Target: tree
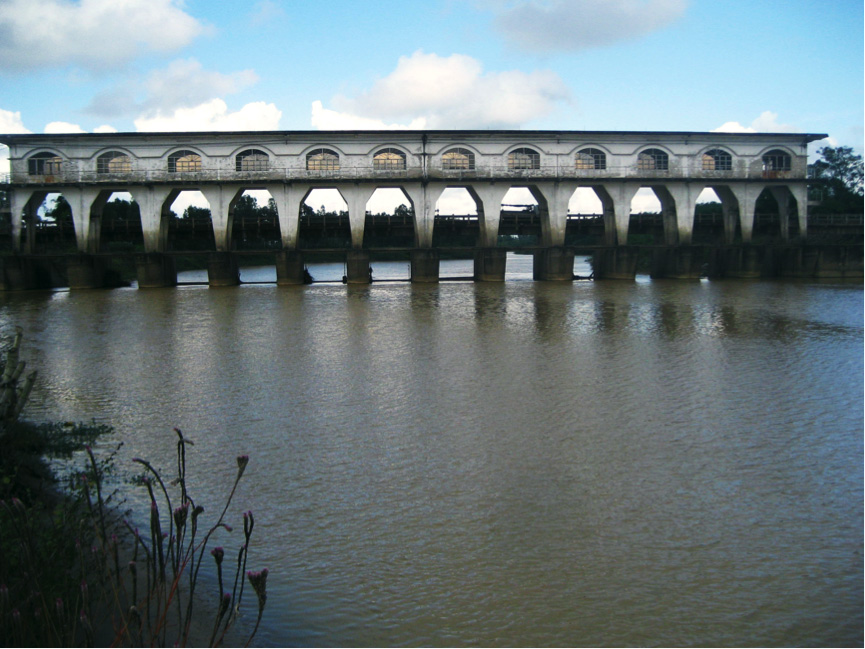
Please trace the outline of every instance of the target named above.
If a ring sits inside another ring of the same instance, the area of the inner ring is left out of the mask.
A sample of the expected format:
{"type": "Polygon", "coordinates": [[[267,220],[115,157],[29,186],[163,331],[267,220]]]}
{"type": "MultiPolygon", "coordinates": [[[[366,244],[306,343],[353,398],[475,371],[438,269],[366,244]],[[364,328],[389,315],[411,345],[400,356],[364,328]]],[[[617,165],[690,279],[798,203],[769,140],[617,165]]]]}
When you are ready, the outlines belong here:
{"type": "Polygon", "coordinates": [[[852,147],[823,147],[817,151],[823,158],[808,166],[809,178],[820,181],[819,185],[822,189],[824,197],[819,211],[840,213],[863,212],[863,161],[862,156],[854,154],[852,147]]]}

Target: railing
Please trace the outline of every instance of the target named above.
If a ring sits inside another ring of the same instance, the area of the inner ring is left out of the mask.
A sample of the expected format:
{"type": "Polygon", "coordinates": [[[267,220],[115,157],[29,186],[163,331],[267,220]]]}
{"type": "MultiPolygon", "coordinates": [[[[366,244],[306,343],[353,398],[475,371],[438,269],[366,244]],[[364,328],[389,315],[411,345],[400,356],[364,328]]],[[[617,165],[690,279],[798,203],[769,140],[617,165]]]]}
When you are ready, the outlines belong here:
{"type": "Polygon", "coordinates": [[[402,179],[407,180],[452,180],[463,181],[501,179],[573,180],[596,181],[623,179],[679,179],[688,178],[708,180],[763,179],[805,179],[805,175],[792,172],[765,172],[761,170],[731,171],[688,170],[672,164],[667,170],[640,169],[635,165],[608,166],[604,169],[579,169],[574,166],[544,165],[534,169],[513,169],[503,165],[485,165],[470,169],[444,169],[440,167],[427,168],[426,174],[420,166],[410,166],[404,169],[377,169],[371,166],[344,166],[336,170],[311,170],[303,168],[270,166],[267,170],[251,171],[237,171],[233,169],[203,169],[199,171],[171,172],[164,169],[152,170],[134,170],[123,173],[101,173],[81,170],[65,162],[58,174],[32,175],[20,172],[0,175],[0,184],[45,185],[90,184],[116,186],[142,184],[173,184],[256,183],[295,181],[311,182],[322,181],[345,181],[402,179]]]}

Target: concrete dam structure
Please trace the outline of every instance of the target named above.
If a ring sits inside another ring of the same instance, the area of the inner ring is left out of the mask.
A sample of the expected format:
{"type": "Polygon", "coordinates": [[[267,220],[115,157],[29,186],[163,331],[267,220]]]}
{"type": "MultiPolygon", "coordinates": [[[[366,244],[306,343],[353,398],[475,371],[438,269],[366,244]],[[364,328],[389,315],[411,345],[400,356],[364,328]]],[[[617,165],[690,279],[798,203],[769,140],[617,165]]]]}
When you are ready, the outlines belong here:
{"type": "Polygon", "coordinates": [[[33,267],[41,258],[34,241],[39,209],[49,194],[62,194],[71,208],[76,251],[65,255],[70,288],[102,287],[107,252],[102,247],[102,216],[108,199],[116,192],[130,193],[140,211],[140,235],[144,250],[134,251],[140,288],[176,284],[175,254],[170,234],[171,206],[182,191],[199,190],[210,204],[212,248],[206,253],[210,285],[239,284],[237,253],[232,237],[235,205],[246,190],[267,190],[277,212],[278,249],[273,251],[279,285],[304,283],[304,264],[310,253],[300,235],[304,202],[314,189],[337,190],[347,205],[346,279],[350,284],[370,282],[370,255],[377,251],[365,243],[368,200],[378,188],[401,188],[411,205],[409,254],[412,282],[438,282],[442,246],[436,243],[437,202],[447,188],[464,188],[476,205],[473,235],[474,278],[479,281],[503,281],[507,248],[499,240],[508,218],[502,202],[510,188],[527,188],[537,203],[535,213],[534,278],[538,280],[572,280],[575,250],[588,248],[567,243],[569,201],[580,187],[593,190],[603,209],[597,217],[599,241],[591,246],[596,278],[634,278],[639,247],[629,244],[632,200],[640,188],[650,188],[661,203],[662,242],[653,246],[653,275],[688,278],[705,274],[708,260],[718,276],[753,277],[766,273],[766,248],[753,245],[756,208],[759,196],[768,191],[778,205],[777,239],[784,244],[784,273],[809,276],[862,271],[861,252],[834,254],[808,244],[807,146],[824,134],[679,132],[460,130],[452,131],[293,131],[37,134],[0,135],[0,143],[9,147],[11,172],[0,184],[7,197],[11,245],[3,258],[2,287],[10,291],[34,286],[33,267]],[[693,242],[698,196],[709,187],[722,203],[718,235],[709,247],[693,242]]]}

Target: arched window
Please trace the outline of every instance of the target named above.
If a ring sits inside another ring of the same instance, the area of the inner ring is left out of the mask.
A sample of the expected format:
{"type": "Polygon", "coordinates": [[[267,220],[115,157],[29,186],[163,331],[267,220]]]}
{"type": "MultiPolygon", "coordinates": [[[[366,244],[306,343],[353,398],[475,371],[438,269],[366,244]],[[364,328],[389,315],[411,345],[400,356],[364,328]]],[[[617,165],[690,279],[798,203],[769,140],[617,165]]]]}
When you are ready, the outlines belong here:
{"type": "Polygon", "coordinates": [[[638,156],[638,170],[668,170],[669,166],[669,162],[667,153],[658,149],[648,149],[641,152],[638,156]]]}
{"type": "Polygon", "coordinates": [[[604,152],[595,148],[585,148],[578,152],[576,156],[576,169],[606,169],[606,156],[604,152]]]}
{"type": "Polygon", "coordinates": [[[168,159],[168,169],[169,173],[200,172],[202,167],[201,156],[193,151],[183,150],[173,153],[168,159]]]}
{"type": "Polygon", "coordinates": [[[266,171],[269,165],[269,157],[264,151],[253,149],[249,149],[239,153],[236,157],[236,172],[243,172],[266,171]]]}
{"type": "Polygon", "coordinates": [[[100,155],[97,159],[96,169],[98,174],[117,174],[128,173],[132,171],[132,163],[130,157],[124,153],[117,151],[111,151],[100,155]]]}
{"type": "Polygon", "coordinates": [[[338,171],[340,168],[340,162],[339,155],[335,152],[329,149],[320,148],[309,152],[306,157],[306,169],[312,171],[338,171]]]}
{"type": "Polygon", "coordinates": [[[728,171],[732,170],[732,157],[730,153],[721,149],[713,149],[704,153],[702,157],[702,170],[707,171],[728,171]]]}
{"type": "Polygon", "coordinates": [[[404,153],[394,148],[385,148],[376,153],[373,159],[373,167],[375,171],[386,170],[406,170],[406,158],[404,153]]]}
{"type": "Polygon", "coordinates": [[[776,149],[768,152],[763,157],[763,171],[791,171],[791,158],[790,154],[784,151],[776,149]]]}
{"type": "Polygon", "coordinates": [[[53,153],[46,152],[35,154],[28,159],[28,175],[59,175],[61,172],[62,158],[53,153]]]}
{"type": "Polygon", "coordinates": [[[508,170],[540,169],[540,154],[532,149],[528,148],[519,148],[508,154],[508,170]]]}
{"type": "Polygon", "coordinates": [[[463,148],[455,148],[449,150],[442,155],[442,168],[445,170],[475,170],[475,158],[472,152],[463,148]]]}

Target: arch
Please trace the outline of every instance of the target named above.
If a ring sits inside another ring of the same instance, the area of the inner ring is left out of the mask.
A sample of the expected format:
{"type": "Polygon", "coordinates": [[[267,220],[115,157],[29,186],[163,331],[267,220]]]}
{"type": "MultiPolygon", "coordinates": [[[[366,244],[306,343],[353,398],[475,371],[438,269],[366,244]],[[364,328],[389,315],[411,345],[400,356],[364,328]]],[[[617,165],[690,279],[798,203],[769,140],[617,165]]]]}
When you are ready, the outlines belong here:
{"type": "Polygon", "coordinates": [[[28,175],[59,175],[61,171],[63,160],[60,156],[52,152],[41,152],[30,156],[27,160],[28,164],[28,175]]]}
{"type": "Polygon", "coordinates": [[[310,171],[336,171],[340,170],[340,158],[337,152],[328,148],[317,148],[307,153],[306,158],[306,169],[310,171]]]}
{"type": "Polygon", "coordinates": [[[129,155],[121,151],[113,150],[99,155],[96,160],[96,171],[98,175],[131,173],[132,169],[132,161],[129,155]]]}
{"type": "Polygon", "coordinates": [[[508,153],[507,162],[508,170],[535,170],[540,168],[540,153],[533,149],[526,147],[520,147],[508,153]]]}
{"type": "Polygon", "coordinates": [[[792,167],[792,157],[790,153],[781,149],[773,149],[762,155],[762,168],[764,172],[785,171],[791,171],[792,167]]]}
{"type": "Polygon", "coordinates": [[[606,154],[599,149],[588,147],[578,151],[575,157],[575,168],[579,170],[593,169],[598,170],[606,170],[606,154]]]}
{"type": "Polygon", "coordinates": [[[200,172],[202,168],[202,159],[200,154],[190,150],[179,150],[168,156],[168,173],[177,173],[200,172]]]}
{"type": "Polygon", "coordinates": [[[259,149],[247,149],[235,155],[235,171],[240,172],[247,172],[266,171],[269,167],[269,155],[265,152],[259,149]]]}
{"type": "Polygon", "coordinates": [[[406,154],[398,149],[389,147],[379,150],[373,157],[373,167],[374,171],[383,171],[406,170],[406,154]]]}
{"type": "Polygon", "coordinates": [[[723,149],[716,148],[707,151],[702,154],[701,161],[702,171],[732,171],[732,154],[723,149]]]}
{"type": "Polygon", "coordinates": [[[454,147],[443,153],[441,157],[443,170],[466,171],[470,171],[475,169],[475,154],[471,151],[467,149],[459,147],[454,147]]]}
{"type": "Polygon", "coordinates": [[[638,170],[647,171],[665,171],[669,169],[669,157],[667,153],[657,148],[650,148],[642,151],[638,154],[637,161],[637,166],[638,170]]]}

